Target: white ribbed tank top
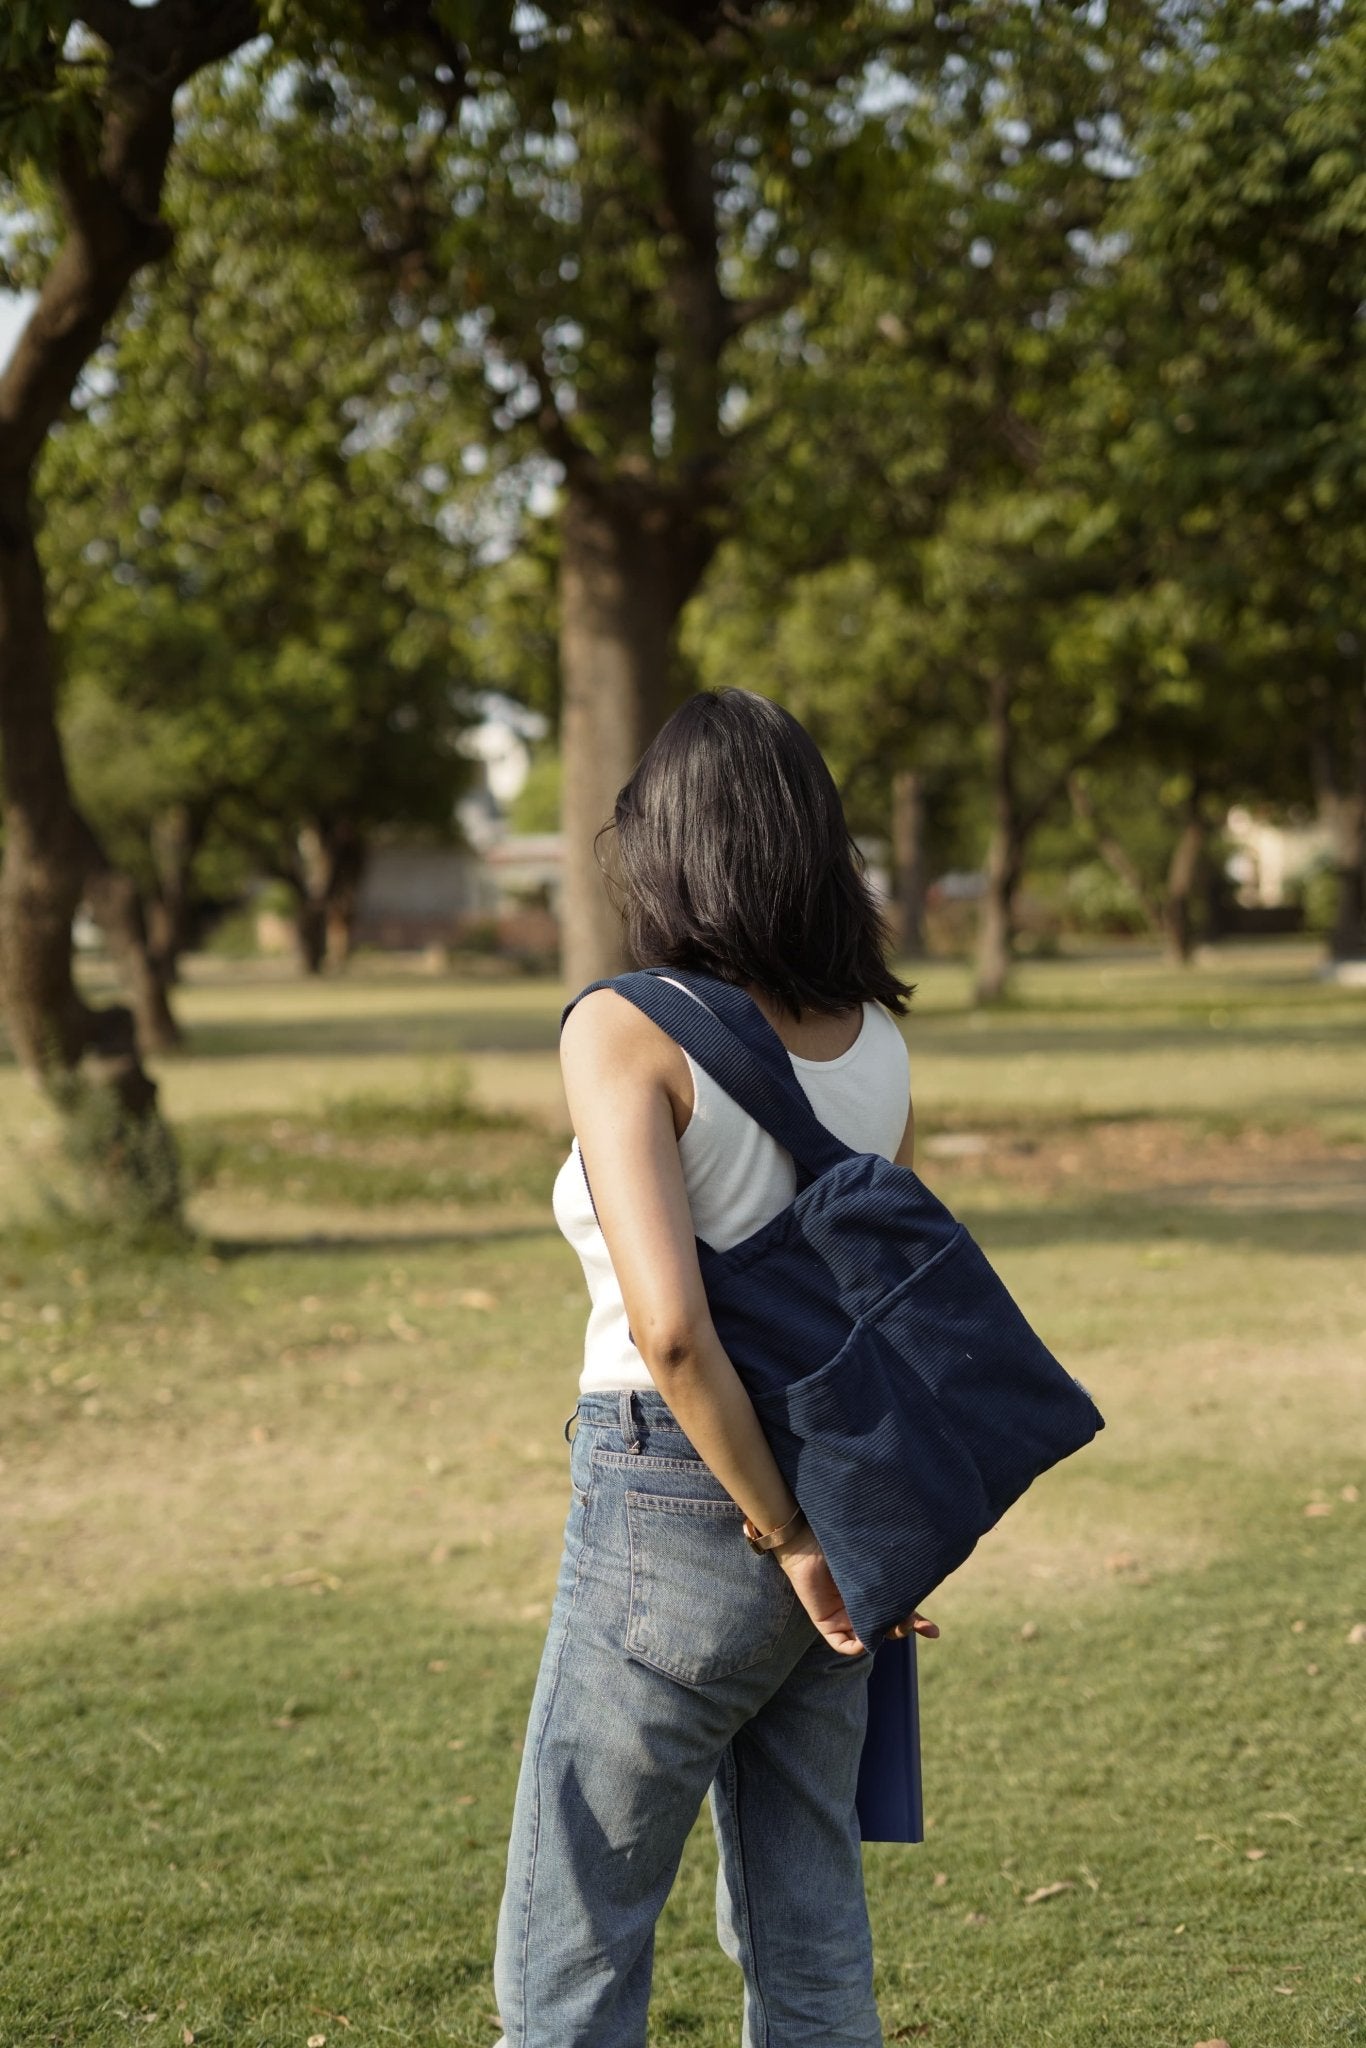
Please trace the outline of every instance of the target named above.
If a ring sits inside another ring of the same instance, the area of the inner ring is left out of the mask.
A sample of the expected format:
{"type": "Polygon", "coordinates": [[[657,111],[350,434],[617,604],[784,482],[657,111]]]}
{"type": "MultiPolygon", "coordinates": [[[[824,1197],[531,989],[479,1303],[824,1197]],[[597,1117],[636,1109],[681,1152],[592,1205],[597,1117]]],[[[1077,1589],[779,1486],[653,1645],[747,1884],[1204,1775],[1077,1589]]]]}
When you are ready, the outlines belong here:
{"type": "MultiPolygon", "coordinates": [[[[696,1235],[718,1251],[743,1241],[794,1200],[797,1179],[790,1154],[729,1097],[709,1074],[686,1054],[692,1080],[694,1109],[677,1143],[696,1235]]],[[[789,1054],[797,1078],[818,1118],[851,1149],[893,1158],[904,1133],[910,1102],[909,1053],[892,1013],[869,999],[857,1039],[843,1055],[823,1062],[789,1054]]],[[[590,1300],[579,1391],[651,1388],[653,1381],[630,1337],[621,1291],[591,1205],[576,1138],[554,1182],[552,1202],[556,1223],[581,1260],[590,1300]]]]}

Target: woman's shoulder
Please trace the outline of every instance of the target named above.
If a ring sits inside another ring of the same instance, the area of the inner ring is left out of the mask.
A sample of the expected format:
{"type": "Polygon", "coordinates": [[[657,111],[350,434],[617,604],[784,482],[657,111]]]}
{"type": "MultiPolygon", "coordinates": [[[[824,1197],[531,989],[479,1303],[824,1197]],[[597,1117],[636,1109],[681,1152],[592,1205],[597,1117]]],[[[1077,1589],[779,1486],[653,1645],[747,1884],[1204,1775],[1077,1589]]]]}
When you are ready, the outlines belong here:
{"type": "Polygon", "coordinates": [[[564,1021],[560,1034],[560,1053],[576,1054],[580,1048],[600,1047],[640,1035],[639,1027],[650,1022],[638,1008],[614,989],[605,986],[592,990],[578,999],[564,1021]]]}
{"type": "Polygon", "coordinates": [[[560,1037],[561,1074],[571,1105],[612,1100],[619,1104],[658,1090],[668,1099],[677,1136],[687,1127],[694,1109],[694,1087],[691,1065],[681,1047],[634,1004],[608,986],[580,998],[566,1018],[560,1037]]]}
{"type": "Polygon", "coordinates": [[[630,1000],[609,986],[596,989],[578,1000],[566,1018],[560,1036],[561,1063],[571,1062],[577,1067],[615,1067],[625,1058],[637,1067],[642,1063],[657,1065],[667,1073],[684,1060],[677,1044],[630,1000]]]}

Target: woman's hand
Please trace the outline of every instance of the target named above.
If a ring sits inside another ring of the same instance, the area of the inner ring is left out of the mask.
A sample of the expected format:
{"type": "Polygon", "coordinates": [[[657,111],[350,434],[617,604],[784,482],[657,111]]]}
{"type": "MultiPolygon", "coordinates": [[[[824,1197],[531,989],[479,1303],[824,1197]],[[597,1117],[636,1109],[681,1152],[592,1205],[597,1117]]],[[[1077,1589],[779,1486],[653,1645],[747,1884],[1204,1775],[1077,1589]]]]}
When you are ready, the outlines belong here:
{"type": "MultiPolygon", "coordinates": [[[[840,1654],[856,1657],[867,1649],[857,1636],[819,1544],[809,1525],[771,1552],[792,1583],[798,1599],[823,1638],[840,1654]]],[[[899,1638],[913,1632],[931,1639],[939,1635],[938,1626],[916,1612],[888,1632],[899,1638]]]]}
{"type": "Polygon", "coordinates": [[[916,1611],[888,1632],[891,1637],[899,1639],[911,1633],[923,1636],[927,1639],[936,1639],[940,1633],[939,1626],[916,1611]]]}

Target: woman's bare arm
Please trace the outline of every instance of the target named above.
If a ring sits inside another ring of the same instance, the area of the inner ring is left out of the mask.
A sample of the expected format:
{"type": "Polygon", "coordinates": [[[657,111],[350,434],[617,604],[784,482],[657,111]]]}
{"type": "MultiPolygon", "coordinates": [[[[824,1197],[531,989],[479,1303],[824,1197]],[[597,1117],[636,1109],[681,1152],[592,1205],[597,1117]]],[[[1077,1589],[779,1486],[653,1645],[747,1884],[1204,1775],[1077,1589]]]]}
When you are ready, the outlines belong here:
{"type": "MultiPolygon", "coordinates": [[[[599,1224],[617,1278],[634,1341],[656,1386],[709,1469],[760,1530],[778,1528],[793,1516],[798,1505],[779,1469],[747,1394],[712,1324],[697,1258],[691,1213],[679,1155],[665,1065],[671,1040],[615,991],[600,990],[582,1000],[569,1015],[561,1037],[561,1065],[569,1108],[590,1182],[599,1224]]],[[[852,1656],[862,1650],[819,1545],[808,1529],[773,1553],[814,1623],[833,1647],[852,1656]]],[[[909,1116],[898,1161],[909,1165],[914,1123],[909,1116]]],[[[936,1626],[915,1615],[902,1626],[937,1635],[936,1626]]]]}
{"type": "Polygon", "coordinates": [[[709,1468],[760,1529],[777,1528],[793,1516],[797,1505],[766,1441],[751,1402],[717,1336],[706,1301],[663,1065],[664,1033],[613,991],[596,991],[573,1009],[561,1036],[561,1064],[570,1113],[586,1166],[600,1227],[619,1283],[632,1335],[652,1379],[709,1468]]]}

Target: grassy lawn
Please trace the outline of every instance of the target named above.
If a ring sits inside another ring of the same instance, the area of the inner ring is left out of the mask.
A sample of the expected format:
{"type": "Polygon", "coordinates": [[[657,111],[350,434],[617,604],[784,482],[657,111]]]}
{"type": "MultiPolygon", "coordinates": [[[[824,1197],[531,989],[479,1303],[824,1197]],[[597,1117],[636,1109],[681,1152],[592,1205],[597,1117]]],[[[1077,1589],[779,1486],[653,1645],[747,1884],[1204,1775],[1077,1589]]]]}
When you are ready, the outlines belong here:
{"type": "MultiPolygon", "coordinates": [[[[547,1191],[567,1137],[553,1046],[561,991],[537,980],[463,986],[371,964],[329,987],[197,962],[179,1005],[190,1044],[159,1076],[183,1140],[200,1242],[191,1253],[133,1258],[112,1243],[64,1242],[41,1219],[43,1186],[62,1187],[42,1116],[10,1068],[0,1075],[0,1869],[0,2048],[96,2044],[491,2044],[497,2033],[488,1971],[519,1743],[549,1604],[568,1487],[562,1425],[572,1406],[585,1309],[577,1262],[552,1229],[547,1191]]],[[[1316,982],[1305,951],[1275,947],[1224,955],[1181,978],[1136,955],[1032,966],[1010,1010],[973,1018],[959,968],[927,968],[908,1027],[927,1180],[964,1215],[1110,1422],[1098,1444],[1038,1486],[932,1604],[944,1637],[921,1652],[929,1826],[924,1848],[866,1848],[886,2036],[958,2048],[1195,2048],[1366,2044],[1366,999],[1316,982]]],[[[701,1822],[659,1931],[652,2040],[715,2048],[738,2040],[738,1976],[715,1948],[710,1827],[701,1822]]]]}

